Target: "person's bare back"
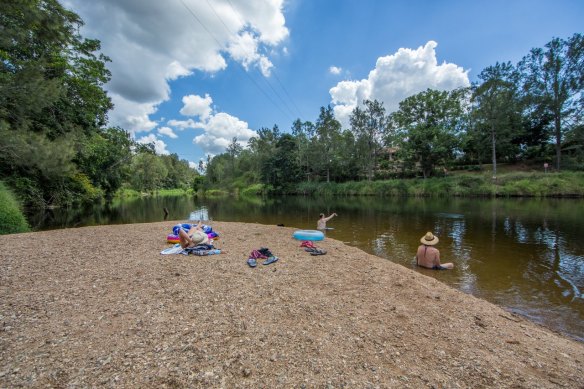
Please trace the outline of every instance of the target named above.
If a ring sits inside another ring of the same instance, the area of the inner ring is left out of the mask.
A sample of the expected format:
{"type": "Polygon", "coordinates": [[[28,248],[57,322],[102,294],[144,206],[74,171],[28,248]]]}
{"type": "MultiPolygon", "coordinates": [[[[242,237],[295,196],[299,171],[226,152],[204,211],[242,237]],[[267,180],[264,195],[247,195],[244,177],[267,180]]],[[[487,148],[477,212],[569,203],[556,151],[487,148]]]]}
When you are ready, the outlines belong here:
{"type": "Polygon", "coordinates": [[[434,236],[430,231],[420,240],[422,244],[418,248],[416,256],[416,261],[417,265],[427,268],[438,270],[452,269],[455,266],[451,263],[447,263],[441,264],[440,259],[440,253],[438,249],[433,246],[439,242],[438,238],[434,236]]]}

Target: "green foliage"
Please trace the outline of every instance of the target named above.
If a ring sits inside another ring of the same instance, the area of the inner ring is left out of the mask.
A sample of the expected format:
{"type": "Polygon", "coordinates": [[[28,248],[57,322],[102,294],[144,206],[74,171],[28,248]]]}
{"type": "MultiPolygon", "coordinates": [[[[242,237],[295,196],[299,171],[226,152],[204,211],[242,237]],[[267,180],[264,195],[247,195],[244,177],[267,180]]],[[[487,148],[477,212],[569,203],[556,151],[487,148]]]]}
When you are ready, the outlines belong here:
{"type": "MultiPolygon", "coordinates": [[[[109,79],[110,75],[105,66],[108,57],[94,53],[100,49],[99,41],[83,39],[78,33],[82,22],[78,15],[65,9],[55,0],[16,1],[0,2],[0,53],[2,60],[0,64],[0,175],[20,196],[27,204],[46,205],[62,205],[93,197],[85,184],[78,179],[77,153],[85,138],[98,131],[101,125],[105,124],[106,113],[113,106],[102,87],[109,79]]],[[[91,178],[87,172],[80,172],[91,178]]]]}
{"type": "Polygon", "coordinates": [[[4,183],[0,182],[0,235],[25,232],[29,231],[30,229],[21,209],[20,205],[14,196],[12,192],[8,189],[4,183]]]}
{"type": "Polygon", "coordinates": [[[162,155],[157,157],[163,161],[168,173],[162,184],[165,189],[179,188],[185,190],[193,187],[195,179],[199,174],[194,169],[190,168],[188,161],[179,159],[177,154],[172,154],[168,155],[162,155]]]}
{"type": "Polygon", "coordinates": [[[208,190],[204,193],[206,197],[225,197],[229,195],[229,192],[222,190],[214,189],[210,189],[212,190],[208,190]]]}
{"type": "Polygon", "coordinates": [[[580,172],[548,173],[527,173],[514,172],[500,174],[494,182],[490,174],[460,174],[443,177],[435,177],[424,179],[400,179],[377,181],[355,181],[342,183],[304,182],[297,185],[295,193],[301,195],[324,196],[375,196],[398,197],[410,196],[415,197],[506,197],[519,196],[542,197],[584,197],[584,173],[580,172]]]}
{"type": "Polygon", "coordinates": [[[491,150],[491,160],[493,167],[493,175],[496,176],[497,159],[511,159],[518,155],[524,135],[521,117],[521,108],[518,90],[518,83],[519,75],[515,68],[509,63],[498,63],[494,66],[487,67],[479,74],[479,78],[482,82],[473,88],[472,100],[475,104],[472,111],[472,126],[468,129],[466,146],[472,145],[478,154],[485,151],[491,150]]]}
{"type": "Polygon", "coordinates": [[[539,121],[550,126],[553,131],[556,151],[556,169],[560,171],[563,136],[568,129],[565,124],[572,122],[578,123],[582,110],[582,94],[584,90],[584,36],[578,33],[567,39],[554,38],[542,48],[534,48],[519,63],[523,78],[523,87],[527,95],[528,109],[532,112],[537,114],[539,121]]]}
{"type": "Polygon", "coordinates": [[[390,118],[385,115],[385,109],[382,103],[376,100],[365,100],[363,103],[364,108],[357,107],[354,109],[350,118],[351,128],[355,135],[357,150],[356,162],[363,174],[370,181],[375,176],[379,163],[379,156],[381,152],[382,144],[382,140],[390,138],[389,131],[390,118]]]}
{"type": "Polygon", "coordinates": [[[433,174],[435,166],[444,166],[453,159],[458,146],[457,133],[463,110],[462,105],[466,90],[457,90],[450,92],[442,92],[428,89],[429,90],[407,98],[399,104],[399,110],[392,114],[392,119],[394,130],[401,140],[399,144],[400,149],[398,154],[401,159],[412,164],[419,164],[425,179],[433,174]]]}
{"type": "Polygon", "coordinates": [[[141,196],[141,193],[131,188],[126,187],[118,190],[115,194],[115,198],[136,198],[141,196]]]}
{"type": "Polygon", "coordinates": [[[140,153],[133,158],[131,165],[131,169],[132,173],[131,182],[134,188],[143,192],[151,192],[163,188],[163,183],[168,174],[168,170],[163,161],[155,155],[148,153],[140,153]]]}
{"type": "Polygon", "coordinates": [[[117,190],[121,187],[122,183],[130,177],[130,171],[129,167],[132,157],[131,148],[134,144],[127,132],[120,128],[109,128],[93,134],[85,139],[80,145],[80,150],[77,157],[78,166],[91,180],[94,185],[101,188],[104,192],[107,198],[111,198],[117,190]]]}
{"type": "Polygon", "coordinates": [[[265,194],[265,190],[264,185],[260,184],[255,184],[243,189],[240,193],[241,196],[256,196],[265,194]]]}

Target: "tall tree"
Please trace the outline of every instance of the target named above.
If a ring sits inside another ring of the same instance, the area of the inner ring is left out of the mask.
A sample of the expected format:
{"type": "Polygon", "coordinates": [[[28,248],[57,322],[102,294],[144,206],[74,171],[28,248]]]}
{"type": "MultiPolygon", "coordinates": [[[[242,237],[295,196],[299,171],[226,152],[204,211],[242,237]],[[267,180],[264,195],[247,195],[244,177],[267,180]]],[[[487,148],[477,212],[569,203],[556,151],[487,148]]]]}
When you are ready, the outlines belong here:
{"type": "Polygon", "coordinates": [[[148,153],[139,153],[133,158],[131,166],[132,173],[131,180],[133,187],[141,191],[154,191],[162,188],[165,180],[168,174],[168,170],[162,160],[158,156],[148,153]]]}
{"type": "Polygon", "coordinates": [[[428,89],[428,90],[407,98],[400,103],[398,111],[392,113],[392,124],[396,133],[396,139],[400,139],[399,148],[399,157],[406,163],[412,164],[419,163],[424,178],[428,177],[433,173],[435,166],[440,165],[445,166],[451,161],[458,146],[458,135],[460,131],[459,121],[462,116],[462,102],[465,91],[460,89],[449,92],[428,89]]]}
{"type": "Polygon", "coordinates": [[[474,130],[485,129],[489,135],[490,145],[483,145],[491,150],[491,157],[493,169],[493,175],[495,179],[497,172],[497,149],[510,149],[512,140],[521,134],[521,121],[519,100],[517,92],[518,74],[510,62],[506,63],[496,63],[496,65],[485,68],[478,77],[482,82],[473,87],[472,101],[474,102],[473,118],[474,130]]]}
{"type": "Polygon", "coordinates": [[[243,147],[237,142],[237,137],[233,137],[231,142],[227,147],[226,151],[229,156],[230,160],[230,169],[231,177],[234,178],[238,175],[236,163],[238,156],[242,153],[243,147]]]}
{"type": "Polygon", "coordinates": [[[65,9],[55,0],[0,1],[0,176],[11,182],[25,180],[42,191],[43,201],[56,202],[63,198],[63,193],[74,193],[81,186],[70,178],[76,176],[75,152],[105,124],[107,111],[113,106],[102,87],[111,77],[104,64],[110,59],[97,53],[100,48],[99,41],[82,38],[78,32],[82,22],[78,15],[65,9]],[[53,164],[54,168],[46,169],[53,164]]]}
{"type": "Polygon", "coordinates": [[[319,116],[315,124],[316,136],[317,138],[315,150],[318,154],[318,159],[316,165],[318,169],[326,174],[326,181],[330,183],[331,168],[335,165],[337,158],[341,158],[337,145],[340,137],[341,124],[334,116],[333,108],[330,105],[326,107],[321,107],[319,116]]]}
{"type": "Polygon", "coordinates": [[[582,94],[584,90],[584,36],[578,33],[567,39],[554,38],[542,48],[533,48],[529,54],[522,59],[519,64],[524,79],[523,86],[526,92],[533,97],[532,111],[536,111],[543,115],[549,115],[552,119],[553,130],[555,141],[556,169],[561,170],[562,141],[566,126],[577,111],[582,109],[582,94]]]}
{"type": "Polygon", "coordinates": [[[387,135],[389,123],[389,119],[385,114],[385,109],[382,102],[375,100],[365,100],[363,103],[363,108],[357,107],[354,109],[350,118],[351,128],[356,137],[361,155],[359,159],[369,181],[374,177],[379,161],[379,156],[383,142],[387,135]]]}
{"type": "Polygon", "coordinates": [[[134,144],[129,134],[124,130],[120,128],[114,127],[92,135],[85,140],[77,157],[77,163],[80,170],[87,175],[93,184],[104,191],[106,198],[110,199],[121,186],[123,182],[129,178],[129,165],[131,164],[133,155],[131,150],[134,144]]]}
{"type": "Polygon", "coordinates": [[[296,153],[296,144],[292,135],[288,134],[284,134],[277,140],[276,149],[273,158],[272,166],[274,167],[273,179],[272,183],[276,192],[282,193],[286,193],[291,184],[295,184],[301,180],[301,176],[295,155],[296,153]]]}
{"type": "Polygon", "coordinates": [[[275,155],[277,142],[280,136],[280,132],[278,127],[276,124],[272,129],[266,128],[261,128],[257,131],[258,135],[257,137],[252,137],[248,142],[250,149],[255,156],[254,168],[261,179],[262,183],[269,185],[273,184],[275,175],[274,156],[275,155]]]}
{"type": "Polygon", "coordinates": [[[296,143],[296,163],[303,172],[304,178],[308,181],[310,178],[312,162],[311,157],[311,145],[314,141],[315,133],[315,125],[309,121],[302,122],[299,118],[293,122],[292,129],[292,134],[296,143]]]}

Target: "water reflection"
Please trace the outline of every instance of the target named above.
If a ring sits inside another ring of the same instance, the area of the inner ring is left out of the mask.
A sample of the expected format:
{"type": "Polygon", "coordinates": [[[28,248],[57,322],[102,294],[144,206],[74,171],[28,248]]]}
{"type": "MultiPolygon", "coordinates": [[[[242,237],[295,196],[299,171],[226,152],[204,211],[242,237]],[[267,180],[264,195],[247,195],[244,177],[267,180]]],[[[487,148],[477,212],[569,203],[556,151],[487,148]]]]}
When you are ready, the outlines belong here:
{"type": "Polygon", "coordinates": [[[336,229],[327,232],[327,236],[337,239],[442,281],[460,290],[488,300],[580,340],[584,341],[584,241],[580,238],[584,227],[584,200],[492,199],[429,199],[358,197],[319,199],[292,196],[270,199],[200,199],[184,197],[161,197],[129,200],[81,210],[53,210],[46,214],[32,216],[33,225],[40,229],[71,227],[87,225],[164,221],[164,207],[169,211],[168,220],[193,219],[207,219],[289,226],[304,229],[315,229],[319,213],[338,213],[328,224],[336,229]],[[428,230],[441,238],[438,246],[443,261],[455,263],[455,270],[439,272],[417,268],[412,260],[420,239],[428,230]]]}

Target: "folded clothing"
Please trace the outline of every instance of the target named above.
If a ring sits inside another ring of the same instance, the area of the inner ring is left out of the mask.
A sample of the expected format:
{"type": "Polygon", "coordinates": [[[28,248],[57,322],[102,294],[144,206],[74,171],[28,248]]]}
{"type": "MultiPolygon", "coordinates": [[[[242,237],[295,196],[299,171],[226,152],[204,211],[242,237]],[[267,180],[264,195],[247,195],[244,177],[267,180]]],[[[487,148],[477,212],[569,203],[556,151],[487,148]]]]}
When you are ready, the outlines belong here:
{"type": "Polygon", "coordinates": [[[212,244],[200,244],[192,247],[188,247],[183,250],[187,254],[192,254],[200,256],[212,255],[221,253],[221,250],[217,249],[216,250],[212,244]]]}

